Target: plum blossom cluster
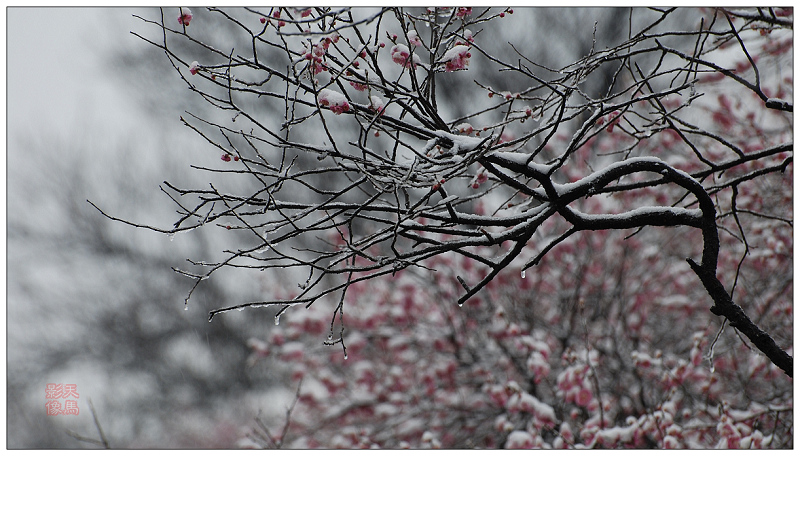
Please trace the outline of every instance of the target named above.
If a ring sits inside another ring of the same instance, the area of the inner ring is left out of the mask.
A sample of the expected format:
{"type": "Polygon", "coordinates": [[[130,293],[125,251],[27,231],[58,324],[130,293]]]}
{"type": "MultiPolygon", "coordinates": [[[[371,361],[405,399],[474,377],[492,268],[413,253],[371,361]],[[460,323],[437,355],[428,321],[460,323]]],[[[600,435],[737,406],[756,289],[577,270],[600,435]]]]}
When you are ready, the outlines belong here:
{"type": "Polygon", "coordinates": [[[468,46],[457,44],[446,52],[442,57],[442,61],[444,62],[446,71],[451,72],[466,69],[469,64],[469,60],[471,56],[468,46]]]}
{"type": "Polygon", "coordinates": [[[349,111],[351,107],[345,95],[326,88],[320,91],[318,95],[318,101],[321,106],[326,107],[336,114],[341,114],[349,111]]]}
{"type": "Polygon", "coordinates": [[[392,60],[405,68],[414,69],[419,65],[421,61],[419,57],[416,53],[411,53],[408,46],[401,44],[396,44],[391,48],[390,53],[392,60]]]}
{"type": "Polygon", "coordinates": [[[417,47],[418,47],[422,46],[422,42],[416,30],[409,30],[407,36],[410,45],[417,47]]]}
{"type": "MultiPolygon", "coordinates": [[[[606,324],[632,327],[649,317],[663,284],[681,285],[684,278],[669,271],[653,276],[654,263],[631,260],[638,253],[648,254],[641,241],[606,233],[573,243],[526,276],[510,270],[488,285],[486,295],[457,307],[454,281],[435,275],[421,277],[403,270],[390,280],[354,285],[343,319],[348,331],[346,361],[341,351],[320,346],[330,332],[330,310],[316,305],[310,309],[290,308],[267,339],[252,341],[251,366],[283,367],[288,381],[303,381],[284,446],[300,448],[440,448],[481,447],[513,449],[650,448],[776,448],[791,442],[791,396],[776,398],[760,386],[782,378],[782,372],[766,365],[764,356],[723,354],[707,361],[711,340],[706,331],[686,332],[666,313],[665,324],[607,338],[606,324]],[[641,288],[620,296],[613,280],[623,269],[641,288]],[[682,339],[690,350],[683,352],[650,347],[646,342],[682,339]],[[751,398],[731,396],[729,384],[736,383],[747,376],[751,398]],[[567,314],[551,301],[556,297],[580,307],[567,314]],[[608,309],[601,320],[589,309],[608,309]]],[[[468,260],[449,255],[432,259],[430,268],[460,270],[467,282],[479,276],[468,260]]],[[[696,318],[706,311],[685,298],[673,318],[685,321],[686,309],[696,318]]],[[[271,445],[252,430],[246,446],[271,445]]],[[[282,427],[286,421],[276,420],[271,426],[282,427]]]]}
{"type": "Polygon", "coordinates": [[[310,50],[304,54],[304,58],[311,62],[311,69],[314,74],[318,74],[327,71],[328,67],[325,62],[325,58],[331,44],[336,44],[339,40],[339,35],[335,33],[333,35],[320,38],[318,42],[312,45],[310,50]]]}

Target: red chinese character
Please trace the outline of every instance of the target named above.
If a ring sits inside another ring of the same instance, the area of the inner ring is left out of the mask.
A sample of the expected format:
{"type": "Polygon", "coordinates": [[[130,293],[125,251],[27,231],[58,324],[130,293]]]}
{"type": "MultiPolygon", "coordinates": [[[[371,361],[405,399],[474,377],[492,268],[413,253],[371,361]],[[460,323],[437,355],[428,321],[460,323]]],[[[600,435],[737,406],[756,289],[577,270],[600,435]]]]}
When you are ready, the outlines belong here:
{"type": "Polygon", "coordinates": [[[62,413],[61,405],[60,401],[54,400],[50,400],[45,403],[47,415],[52,416],[58,415],[62,413]]]}
{"type": "Polygon", "coordinates": [[[65,400],[65,407],[62,414],[71,415],[79,415],[79,410],[77,401],[73,400],[65,400]]]}
{"type": "Polygon", "coordinates": [[[47,399],[57,399],[62,397],[63,393],[63,384],[47,383],[45,391],[47,399]]]}
{"type": "Polygon", "coordinates": [[[75,384],[64,384],[63,393],[63,398],[67,398],[71,396],[76,397],[74,398],[79,398],[79,394],[77,392],[77,385],[75,384]]]}

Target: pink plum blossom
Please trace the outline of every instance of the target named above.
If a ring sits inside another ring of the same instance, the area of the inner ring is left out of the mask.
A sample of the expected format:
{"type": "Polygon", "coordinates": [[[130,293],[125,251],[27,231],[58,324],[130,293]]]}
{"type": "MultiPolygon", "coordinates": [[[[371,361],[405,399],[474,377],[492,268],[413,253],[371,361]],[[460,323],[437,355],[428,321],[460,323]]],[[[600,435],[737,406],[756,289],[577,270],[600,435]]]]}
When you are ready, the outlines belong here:
{"type": "Polygon", "coordinates": [[[408,40],[411,45],[418,47],[422,45],[422,42],[419,37],[416,31],[412,30],[408,32],[408,40]]]}
{"type": "Polygon", "coordinates": [[[320,105],[328,108],[337,115],[346,112],[350,110],[350,105],[345,96],[342,94],[329,89],[324,89],[318,93],[318,100],[320,105]]]}
{"type": "Polygon", "coordinates": [[[271,15],[274,19],[278,20],[277,22],[277,26],[278,28],[282,27],[286,25],[286,22],[281,19],[280,8],[277,8],[277,9],[273,11],[271,15]]]}
{"type": "Polygon", "coordinates": [[[445,53],[442,59],[444,61],[446,70],[450,72],[462,69],[466,69],[469,64],[469,59],[472,55],[469,51],[469,47],[462,45],[456,45],[445,53]]]}
{"type": "Polygon", "coordinates": [[[458,7],[455,14],[456,17],[460,17],[462,18],[471,14],[472,12],[472,8],[470,7],[458,7]]]}
{"type": "Polygon", "coordinates": [[[301,362],[304,356],[305,352],[305,345],[300,342],[292,342],[283,346],[281,350],[281,355],[283,360],[287,361],[292,362],[292,361],[301,362]]]}
{"type": "Polygon", "coordinates": [[[468,123],[464,122],[455,127],[456,130],[460,133],[469,135],[473,133],[474,132],[474,128],[468,123]]]}
{"type": "Polygon", "coordinates": [[[311,61],[313,73],[316,75],[326,70],[327,68],[323,61],[331,42],[331,38],[325,38],[313,45],[312,49],[304,55],[304,58],[311,61]]]}
{"type": "Polygon", "coordinates": [[[193,18],[190,8],[180,8],[180,15],[178,18],[179,25],[180,24],[187,27],[191,24],[190,23],[193,18]]]}
{"type": "Polygon", "coordinates": [[[199,63],[197,61],[193,61],[190,66],[189,70],[192,75],[196,75],[198,71],[199,67],[199,63]]]}
{"type": "Polygon", "coordinates": [[[407,68],[415,69],[420,62],[419,56],[415,54],[411,54],[409,49],[406,45],[398,44],[393,46],[390,52],[392,59],[394,62],[407,68]]]}
{"type": "Polygon", "coordinates": [[[581,388],[578,392],[575,399],[575,403],[580,406],[585,407],[589,406],[592,399],[592,395],[591,391],[585,388],[581,388]]]}
{"type": "Polygon", "coordinates": [[[534,436],[525,431],[515,430],[507,437],[505,448],[508,449],[532,449],[534,446],[534,436]]]}

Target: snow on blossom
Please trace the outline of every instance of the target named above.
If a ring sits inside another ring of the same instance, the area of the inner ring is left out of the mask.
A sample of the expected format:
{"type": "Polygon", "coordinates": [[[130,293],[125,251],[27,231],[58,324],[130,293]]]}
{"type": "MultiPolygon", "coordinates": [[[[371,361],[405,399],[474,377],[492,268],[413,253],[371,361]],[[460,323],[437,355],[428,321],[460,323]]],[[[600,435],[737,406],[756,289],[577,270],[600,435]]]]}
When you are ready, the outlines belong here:
{"type": "Polygon", "coordinates": [[[409,44],[418,47],[422,45],[422,42],[419,37],[416,30],[412,30],[408,32],[408,38],[409,44]]]}
{"type": "Polygon", "coordinates": [[[740,447],[743,449],[755,448],[758,449],[762,447],[764,440],[764,436],[759,430],[755,430],[752,435],[744,436],[740,441],[740,447]]]}
{"type": "Polygon", "coordinates": [[[263,341],[257,338],[250,337],[246,343],[251,352],[247,359],[246,364],[250,367],[256,364],[260,360],[270,355],[270,351],[271,351],[269,343],[263,341]]]}
{"type": "Polygon", "coordinates": [[[534,439],[533,435],[525,431],[516,430],[509,434],[505,446],[506,449],[532,449],[534,446],[534,439]]]}
{"type": "Polygon", "coordinates": [[[648,368],[661,365],[661,360],[652,357],[646,353],[635,351],[631,351],[631,357],[633,361],[636,366],[644,368],[648,368]]]}
{"type": "Polygon", "coordinates": [[[322,106],[327,107],[336,114],[340,114],[350,110],[350,105],[345,96],[342,94],[326,88],[319,92],[318,97],[319,104],[322,106]]]}
{"type": "Polygon", "coordinates": [[[196,75],[198,71],[199,67],[199,63],[197,61],[193,61],[190,66],[189,70],[192,75],[196,75]]]}
{"type": "Polygon", "coordinates": [[[445,53],[442,58],[442,60],[445,64],[446,71],[452,72],[453,71],[467,68],[471,54],[468,47],[464,45],[456,45],[445,53]]]}
{"type": "MultiPolygon", "coordinates": [[[[538,384],[546,377],[550,374],[550,367],[545,356],[539,352],[533,352],[529,357],[527,363],[527,368],[533,375],[534,383],[538,384]]],[[[481,173],[487,178],[481,180],[480,174],[476,179],[475,182],[478,186],[488,178],[488,174],[484,171],[481,173]]]]}
{"type": "Polygon", "coordinates": [[[495,430],[502,432],[509,433],[514,430],[514,424],[510,421],[508,419],[506,415],[500,415],[495,419],[494,426],[495,430]]]}
{"type": "Polygon", "coordinates": [[[466,134],[468,135],[473,133],[474,129],[469,123],[464,122],[455,127],[455,130],[462,134],[466,134]]]}
{"type": "Polygon", "coordinates": [[[599,430],[594,436],[596,444],[605,446],[606,447],[613,447],[620,443],[625,444],[633,442],[636,435],[639,430],[638,424],[634,422],[626,427],[615,427],[599,430]]]}
{"type": "Polygon", "coordinates": [[[424,445],[424,447],[429,448],[440,448],[441,444],[440,442],[431,431],[425,431],[422,436],[421,440],[424,445]]]}
{"type": "Polygon", "coordinates": [[[300,342],[292,342],[284,345],[281,350],[281,356],[283,360],[290,362],[301,362],[304,356],[305,352],[305,345],[300,342]]]}
{"type": "Polygon", "coordinates": [[[454,16],[462,18],[467,16],[471,14],[472,12],[472,8],[470,7],[458,7],[454,16]]]}
{"type": "Polygon", "coordinates": [[[377,96],[370,96],[370,104],[369,108],[373,111],[379,114],[382,114],[385,108],[385,104],[381,98],[377,96]]]}
{"type": "Polygon", "coordinates": [[[420,62],[419,56],[415,54],[412,55],[408,47],[402,44],[398,44],[393,46],[390,52],[392,59],[394,62],[407,68],[415,69],[420,62]]]}
{"type": "Polygon", "coordinates": [[[506,403],[506,407],[511,413],[520,411],[534,414],[541,423],[551,425],[557,420],[555,412],[553,408],[525,391],[519,391],[511,396],[506,403]]]}
{"type": "Polygon", "coordinates": [[[180,9],[180,14],[178,18],[178,22],[182,25],[188,27],[193,17],[192,13],[190,9],[185,7],[180,9]]]}
{"type": "Polygon", "coordinates": [[[664,449],[676,449],[679,447],[679,443],[677,439],[675,437],[671,436],[666,436],[663,441],[663,445],[664,449]]]}

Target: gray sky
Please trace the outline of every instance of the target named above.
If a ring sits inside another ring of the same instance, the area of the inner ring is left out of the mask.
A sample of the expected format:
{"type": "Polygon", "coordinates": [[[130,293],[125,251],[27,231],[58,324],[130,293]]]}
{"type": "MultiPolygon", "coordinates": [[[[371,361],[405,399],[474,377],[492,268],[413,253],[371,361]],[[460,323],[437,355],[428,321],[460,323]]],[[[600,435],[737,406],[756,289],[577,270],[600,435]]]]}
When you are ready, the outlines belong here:
{"type": "Polygon", "coordinates": [[[53,130],[63,134],[78,125],[88,125],[87,130],[97,132],[91,136],[113,137],[115,132],[121,133],[137,122],[134,109],[114,82],[113,68],[107,66],[108,50],[123,45],[141,44],[130,32],[134,25],[130,9],[54,8],[7,8],[7,60],[8,129],[12,144],[14,138],[31,130],[53,130]]]}

